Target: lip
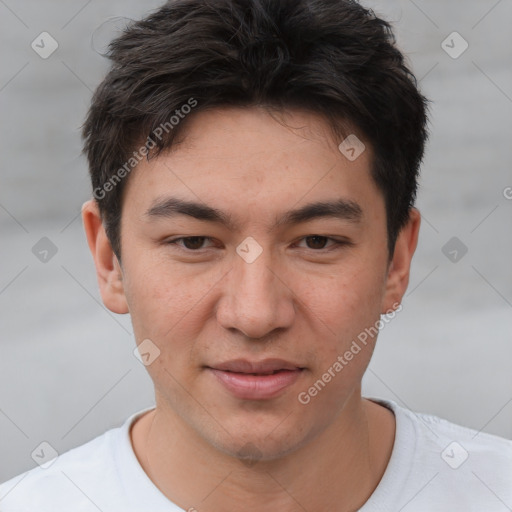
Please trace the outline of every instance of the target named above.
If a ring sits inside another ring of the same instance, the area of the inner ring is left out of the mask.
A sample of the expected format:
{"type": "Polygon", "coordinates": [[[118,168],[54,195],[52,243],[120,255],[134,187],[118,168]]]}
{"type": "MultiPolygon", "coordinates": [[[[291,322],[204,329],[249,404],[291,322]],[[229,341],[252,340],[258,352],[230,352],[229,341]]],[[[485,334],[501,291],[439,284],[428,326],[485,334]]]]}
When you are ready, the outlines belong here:
{"type": "Polygon", "coordinates": [[[237,398],[249,400],[262,400],[274,398],[296,382],[304,369],[296,364],[279,359],[268,359],[261,361],[252,361],[237,359],[206,367],[228,391],[237,398]]]}

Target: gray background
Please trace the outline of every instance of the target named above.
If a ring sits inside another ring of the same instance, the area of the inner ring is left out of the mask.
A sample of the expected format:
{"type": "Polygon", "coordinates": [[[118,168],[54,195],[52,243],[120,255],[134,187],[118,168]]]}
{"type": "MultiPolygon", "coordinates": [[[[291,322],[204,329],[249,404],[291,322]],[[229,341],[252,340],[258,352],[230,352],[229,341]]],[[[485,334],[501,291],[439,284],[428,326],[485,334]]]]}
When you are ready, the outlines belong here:
{"type": "MultiPolygon", "coordinates": [[[[107,69],[107,61],[97,52],[113,33],[116,23],[103,23],[110,17],[138,18],[162,2],[112,1],[0,0],[1,67],[0,72],[1,145],[0,232],[0,482],[36,465],[30,454],[44,440],[61,453],[86,441],[123,421],[130,414],[152,404],[152,386],[144,368],[132,354],[135,345],[129,318],[111,314],[101,304],[92,261],[83,234],[79,212],[90,193],[86,165],[82,156],[79,132],[92,93],[107,69]],[[60,46],[48,59],[42,59],[31,47],[31,43],[42,31],[48,31],[60,46]],[[48,237],[58,250],[45,264],[31,250],[42,237],[48,237]]],[[[511,0],[363,2],[394,23],[400,47],[405,51],[426,95],[433,100],[430,141],[423,169],[418,206],[425,217],[403,311],[383,331],[364,383],[365,395],[389,398],[413,410],[433,413],[476,429],[512,438],[512,228],[512,202],[503,191],[512,186],[512,64],[511,0]],[[470,44],[468,50],[455,60],[440,45],[455,30],[470,44]],[[453,263],[441,249],[455,236],[469,251],[453,263]]]]}

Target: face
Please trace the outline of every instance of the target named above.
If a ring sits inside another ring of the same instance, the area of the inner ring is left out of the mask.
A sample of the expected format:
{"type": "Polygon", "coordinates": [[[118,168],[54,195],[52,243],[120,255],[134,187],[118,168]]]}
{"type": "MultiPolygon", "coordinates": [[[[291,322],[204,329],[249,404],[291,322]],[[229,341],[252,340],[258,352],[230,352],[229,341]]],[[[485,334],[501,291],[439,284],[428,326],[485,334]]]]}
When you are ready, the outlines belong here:
{"type": "Polygon", "coordinates": [[[371,356],[375,338],[353,344],[361,334],[399,303],[407,285],[410,260],[416,243],[417,219],[402,231],[393,259],[389,261],[384,200],[370,176],[370,146],[354,161],[349,161],[339,150],[324,121],[310,113],[288,112],[282,124],[260,108],[209,111],[191,118],[183,142],[168,153],[139,164],[126,183],[121,224],[122,268],[118,266],[96,217],[91,205],[84,217],[91,247],[95,256],[103,299],[113,312],[130,312],[137,343],[145,342],[151,354],[159,354],[147,368],[155,386],[157,406],[218,450],[235,455],[251,443],[262,458],[271,459],[295,450],[336,423],[345,405],[360,392],[360,383],[371,356]]]}

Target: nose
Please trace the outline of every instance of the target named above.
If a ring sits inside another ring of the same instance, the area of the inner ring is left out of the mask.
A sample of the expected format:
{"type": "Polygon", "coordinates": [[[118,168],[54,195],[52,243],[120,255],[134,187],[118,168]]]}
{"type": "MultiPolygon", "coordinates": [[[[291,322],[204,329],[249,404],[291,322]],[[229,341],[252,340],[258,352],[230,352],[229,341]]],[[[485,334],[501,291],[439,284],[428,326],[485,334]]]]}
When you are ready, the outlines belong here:
{"type": "Polygon", "coordinates": [[[218,322],[226,329],[235,329],[252,339],[261,339],[278,329],[284,329],[291,326],[295,316],[294,297],[286,278],[286,272],[280,271],[278,265],[273,264],[268,250],[264,250],[258,258],[250,264],[236,254],[233,269],[227,274],[224,284],[223,294],[219,301],[216,312],[218,322]]]}

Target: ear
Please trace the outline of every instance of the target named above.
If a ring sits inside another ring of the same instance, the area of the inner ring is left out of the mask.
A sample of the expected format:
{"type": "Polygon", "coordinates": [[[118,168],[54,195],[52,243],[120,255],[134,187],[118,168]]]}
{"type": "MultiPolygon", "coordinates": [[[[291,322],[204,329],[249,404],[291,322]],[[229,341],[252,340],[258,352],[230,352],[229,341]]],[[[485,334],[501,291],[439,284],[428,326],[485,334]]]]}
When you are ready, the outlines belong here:
{"type": "Polygon", "coordinates": [[[401,302],[407,288],[409,281],[410,269],[411,261],[417,245],[419,231],[421,220],[420,212],[415,208],[411,208],[407,224],[401,230],[397,238],[394,251],[393,256],[389,265],[388,274],[386,281],[385,293],[383,299],[381,313],[384,314],[396,309],[401,302]]]}
{"type": "Polygon", "coordinates": [[[94,259],[99,287],[103,302],[108,309],[114,313],[123,314],[128,313],[128,307],[124,291],[122,277],[122,269],[117,257],[114,253],[105,231],[101,218],[98,205],[95,199],[85,202],[82,208],[82,218],[90,250],[94,259]]]}

